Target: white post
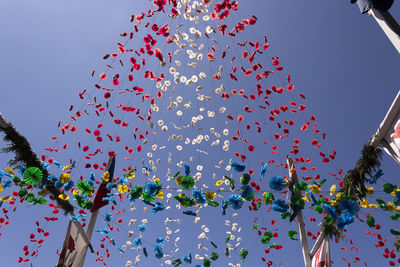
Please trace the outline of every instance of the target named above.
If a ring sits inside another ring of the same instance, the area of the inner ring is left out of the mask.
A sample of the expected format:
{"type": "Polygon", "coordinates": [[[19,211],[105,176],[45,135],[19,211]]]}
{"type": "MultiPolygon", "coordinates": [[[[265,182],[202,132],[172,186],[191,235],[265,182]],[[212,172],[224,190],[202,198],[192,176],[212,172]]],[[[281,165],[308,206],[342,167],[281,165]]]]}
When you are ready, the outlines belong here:
{"type": "MultiPolygon", "coordinates": [[[[300,236],[300,240],[302,247],[303,256],[305,267],[311,267],[311,260],[307,237],[305,229],[305,225],[302,214],[302,213],[301,209],[297,214],[297,219],[299,230],[300,236]]],[[[294,167],[293,160],[289,157],[287,160],[289,172],[290,177],[294,183],[298,183],[298,179],[297,174],[294,167]]]]}
{"type": "Polygon", "coordinates": [[[381,11],[377,9],[371,9],[368,14],[372,14],[375,19],[388,38],[392,43],[399,53],[400,53],[400,26],[397,22],[391,15],[388,11],[381,11]]]}

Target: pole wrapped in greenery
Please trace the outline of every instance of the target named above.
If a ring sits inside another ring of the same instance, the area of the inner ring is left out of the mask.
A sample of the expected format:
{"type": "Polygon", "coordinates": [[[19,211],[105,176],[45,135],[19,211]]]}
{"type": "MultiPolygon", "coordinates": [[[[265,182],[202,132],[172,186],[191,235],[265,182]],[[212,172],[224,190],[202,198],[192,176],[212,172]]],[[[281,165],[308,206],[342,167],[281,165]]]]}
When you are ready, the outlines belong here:
{"type": "MultiPolygon", "coordinates": [[[[43,179],[47,179],[49,175],[47,170],[41,166],[41,162],[36,154],[31,147],[27,139],[16,130],[11,123],[7,122],[4,118],[0,112],[0,132],[4,133],[3,141],[9,143],[7,147],[1,149],[0,152],[4,153],[8,153],[13,152],[15,157],[9,161],[10,167],[19,167],[23,166],[32,167],[36,167],[41,169],[43,173],[43,179]]],[[[51,193],[59,206],[64,210],[65,214],[72,214],[75,208],[66,200],[61,200],[58,196],[62,194],[60,190],[56,188],[52,181],[48,181],[45,187],[47,191],[51,193]]]]}
{"type": "Polygon", "coordinates": [[[360,198],[365,198],[366,192],[365,182],[368,181],[367,175],[371,177],[378,169],[381,166],[382,150],[380,147],[374,147],[368,143],[363,146],[361,153],[361,158],[357,162],[355,168],[347,172],[344,178],[344,185],[343,192],[346,196],[351,197],[356,196],[360,198]]]}

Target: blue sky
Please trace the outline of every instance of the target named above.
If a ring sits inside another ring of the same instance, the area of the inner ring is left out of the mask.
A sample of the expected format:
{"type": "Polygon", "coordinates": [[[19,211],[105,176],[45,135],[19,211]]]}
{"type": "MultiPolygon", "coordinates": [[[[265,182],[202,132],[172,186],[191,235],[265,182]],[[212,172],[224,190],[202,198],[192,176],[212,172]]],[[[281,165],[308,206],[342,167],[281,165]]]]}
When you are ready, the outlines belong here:
{"type": "MultiPolygon", "coordinates": [[[[253,13],[259,18],[257,25],[250,29],[247,36],[268,37],[272,55],[279,56],[286,72],[290,73],[295,84],[307,97],[307,109],[318,118],[319,125],[328,135],[326,145],[330,148],[335,148],[338,154],[333,166],[347,170],[354,166],[362,146],[376,130],[399,89],[398,85],[399,55],[385,36],[372,17],[360,14],[357,6],[350,5],[347,1],[333,2],[315,0],[302,3],[293,0],[277,1],[249,0],[241,4],[242,13],[247,15],[253,13]]],[[[42,148],[48,146],[50,137],[57,135],[57,121],[66,119],[69,105],[77,103],[77,92],[92,85],[90,74],[93,68],[100,74],[103,67],[101,56],[113,50],[121,32],[130,31],[129,19],[131,14],[146,9],[150,4],[146,1],[46,1],[34,2],[22,0],[20,1],[0,1],[0,23],[2,30],[0,49],[1,112],[27,137],[38,154],[42,154],[42,148]]],[[[21,255],[23,245],[29,242],[29,233],[33,231],[35,219],[50,215],[50,209],[43,211],[39,208],[22,205],[12,215],[12,223],[0,231],[4,234],[0,239],[0,249],[8,254],[1,259],[9,266],[17,266],[17,257],[21,255]]],[[[55,248],[61,246],[66,226],[66,219],[58,223],[49,223],[46,227],[51,234],[34,265],[39,266],[56,263],[55,248]]],[[[369,244],[364,243],[366,227],[358,229],[354,224],[349,231],[355,241],[359,237],[359,256],[371,266],[388,262],[381,257],[382,252],[373,246],[373,238],[367,239],[369,244]]],[[[294,266],[301,258],[298,244],[289,244],[294,258],[286,261],[284,251],[271,256],[274,262],[285,261],[284,266],[294,266]]],[[[384,161],[385,180],[395,183],[399,166],[385,154],[384,161]]],[[[264,249],[257,244],[245,265],[260,264],[259,257],[264,249]]],[[[109,263],[113,266],[119,266],[128,259],[114,256],[109,263]]],[[[391,10],[393,17],[400,19],[400,6],[396,2],[391,10]]],[[[0,167],[5,168],[10,155],[0,155],[0,167]]],[[[382,224],[386,224],[386,236],[390,227],[399,227],[398,223],[387,222],[382,218],[382,224]]],[[[226,231],[222,220],[213,228],[218,231],[226,231]]],[[[94,258],[90,255],[86,266],[95,266],[94,258]]],[[[339,255],[340,247],[348,244],[331,245],[339,255]]],[[[147,261],[145,266],[158,265],[160,261],[147,261]]],[[[190,237],[190,221],[183,230],[190,237]]],[[[343,255],[350,258],[353,254],[342,251],[343,255]]],[[[184,246],[192,245],[189,237],[184,246]]],[[[214,223],[210,215],[209,226],[214,223]]],[[[338,260],[338,266],[343,263],[338,260]]],[[[252,236],[253,241],[258,239],[252,236]]]]}

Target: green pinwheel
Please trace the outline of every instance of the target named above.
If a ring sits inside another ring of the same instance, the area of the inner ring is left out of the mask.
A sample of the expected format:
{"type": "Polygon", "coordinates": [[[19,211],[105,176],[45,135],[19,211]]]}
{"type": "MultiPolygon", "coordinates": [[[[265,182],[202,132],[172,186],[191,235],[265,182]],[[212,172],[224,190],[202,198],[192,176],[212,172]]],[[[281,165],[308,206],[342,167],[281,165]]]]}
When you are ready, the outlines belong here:
{"type": "Polygon", "coordinates": [[[191,189],[194,185],[194,181],[193,177],[192,177],[188,175],[183,177],[182,178],[180,182],[183,188],[187,189],[191,189]]]}
{"type": "Polygon", "coordinates": [[[23,176],[24,178],[24,182],[31,185],[35,185],[41,182],[41,181],[43,177],[43,172],[37,167],[28,167],[24,172],[23,176]]]}
{"type": "Polygon", "coordinates": [[[79,181],[77,184],[77,186],[81,191],[84,195],[88,195],[92,193],[93,188],[88,181],[79,181]]]}

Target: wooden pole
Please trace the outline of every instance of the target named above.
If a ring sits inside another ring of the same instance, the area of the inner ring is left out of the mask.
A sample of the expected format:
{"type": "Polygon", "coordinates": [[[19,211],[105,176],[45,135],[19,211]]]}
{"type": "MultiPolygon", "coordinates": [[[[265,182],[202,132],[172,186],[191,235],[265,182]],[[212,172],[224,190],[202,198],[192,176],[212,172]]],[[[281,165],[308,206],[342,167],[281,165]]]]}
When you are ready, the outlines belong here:
{"type": "Polygon", "coordinates": [[[392,43],[399,53],[400,53],[400,26],[397,22],[391,15],[388,11],[382,11],[372,8],[368,13],[373,15],[378,24],[392,43]]]}
{"type": "MultiPolygon", "coordinates": [[[[305,267],[311,267],[311,259],[309,247],[306,233],[305,229],[305,225],[301,209],[297,214],[297,219],[299,230],[300,236],[300,240],[302,247],[303,256],[305,267]]],[[[289,172],[289,176],[294,183],[298,183],[298,179],[296,171],[294,165],[292,158],[288,158],[287,160],[289,172]]],[[[299,194],[301,194],[300,191],[299,194]]]]}

